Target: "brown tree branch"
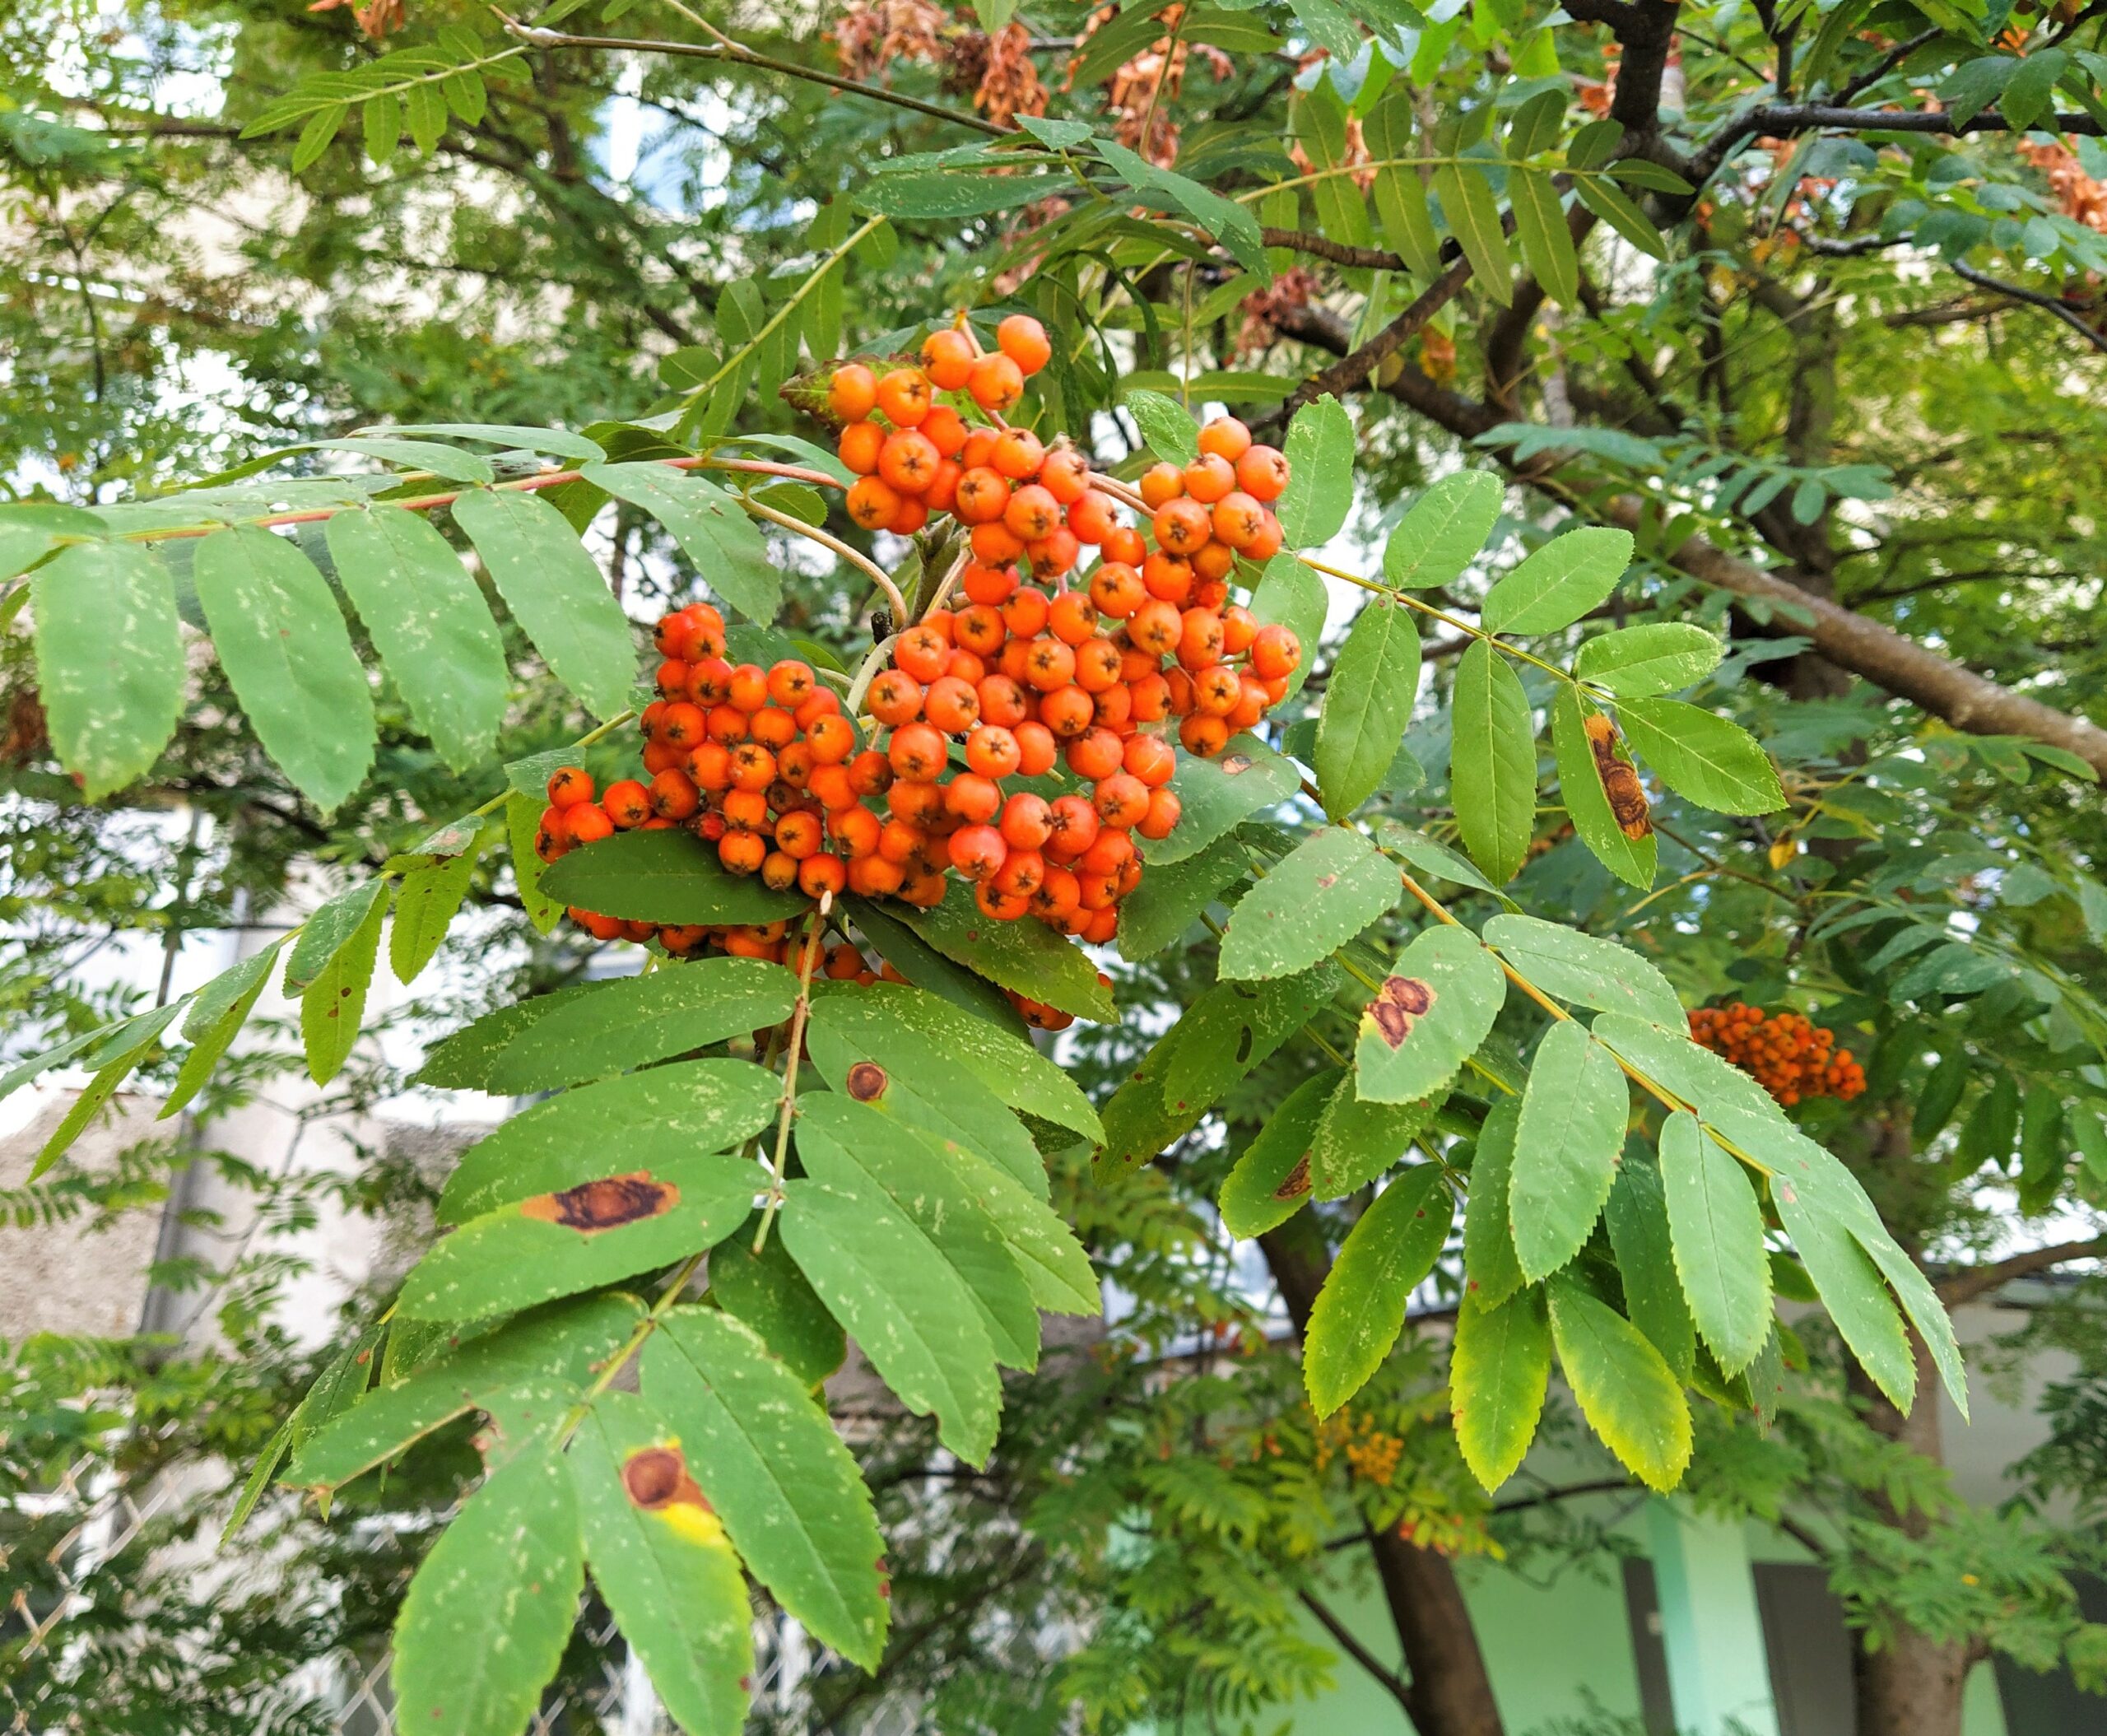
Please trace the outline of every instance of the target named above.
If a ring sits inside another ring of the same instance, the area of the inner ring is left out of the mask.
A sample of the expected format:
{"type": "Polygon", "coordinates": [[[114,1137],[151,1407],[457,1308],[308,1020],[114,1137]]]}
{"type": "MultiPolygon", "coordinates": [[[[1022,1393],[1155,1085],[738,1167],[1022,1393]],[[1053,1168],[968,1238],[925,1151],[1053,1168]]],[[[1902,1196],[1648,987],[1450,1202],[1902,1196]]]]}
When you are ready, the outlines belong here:
{"type": "Polygon", "coordinates": [[[2028,1250],[1985,1265],[1972,1267],[1949,1273],[1935,1284],[1939,1297],[1949,1307],[1956,1306],[1995,1290],[2008,1282],[2046,1272],[2072,1261],[2107,1255],[2107,1237],[2050,1245],[2028,1250]]]}
{"type": "Polygon", "coordinates": [[[1284,248],[1350,268],[1399,271],[1410,268],[1400,255],[1382,249],[1361,247],[1335,241],[1320,235],[1301,230],[1266,226],[1260,230],[1263,244],[1269,248],[1284,248]]]}
{"type": "Polygon", "coordinates": [[[1368,1650],[1336,1614],[1308,1590],[1298,1592],[1299,1599],[1338,1645],[1408,1713],[1411,1696],[1407,1684],[1368,1650]]]}

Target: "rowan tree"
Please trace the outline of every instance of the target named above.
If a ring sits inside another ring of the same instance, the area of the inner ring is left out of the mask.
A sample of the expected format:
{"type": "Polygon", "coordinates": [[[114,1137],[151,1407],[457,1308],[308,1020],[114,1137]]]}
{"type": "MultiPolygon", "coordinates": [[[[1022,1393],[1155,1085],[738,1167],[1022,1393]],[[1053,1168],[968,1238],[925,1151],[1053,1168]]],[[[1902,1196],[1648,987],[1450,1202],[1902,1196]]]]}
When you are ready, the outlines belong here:
{"type": "Polygon", "coordinates": [[[1201,1704],[1240,1717],[1323,1680],[1328,1546],[1363,1532],[1407,1666],[1379,1677],[1429,1736],[1500,1729],[1453,1562],[1524,1526],[1497,1502],[1539,1426],[1552,1365],[1612,1473],[1800,1524],[1860,1623],[1860,1730],[1957,1731],[1965,1671],[1988,1650],[2099,1669],[2063,1572],[2081,1553],[2038,1520],[1973,1514],[1942,1491],[1931,1387],[1966,1388],[1942,1305],[2098,1253],[2101,1016],[2096,521],[2103,211],[2098,16],[1854,1],[1689,20],[1657,0],[1421,12],[1385,3],[958,13],[903,0],[810,18],[557,4],[528,19],[374,4],[347,9],[55,9],[10,41],[15,424],[11,749],[55,929],[21,951],[21,998],[66,977],[62,935],[146,917],[154,882],[87,886],[110,805],[183,798],[244,838],[151,920],[180,929],[317,854],[346,873],[295,934],[192,995],[95,1023],[78,999],[36,1003],[70,1029],[7,1079],[76,1062],[95,1078],[44,1162],[137,1068],[201,1092],[281,966],[319,1085],[347,1066],[379,950],[412,982],[469,898],[505,900],[542,965],[592,942],[642,950],[638,975],[505,1000],[431,1050],[421,1082],[502,1096],[555,1091],[467,1157],[436,1204],[449,1228],[272,1437],[232,1516],[238,1529],[271,1481],[356,1502],[405,1454],[467,1499],[412,1581],[394,1633],[406,1715],[516,1729],[563,1659],[585,1574],[685,1725],[739,1724],[756,1586],[830,1649],[813,1697],[837,1720],[890,1692],[954,1692],[988,1721],[1055,1696],[1107,1722],[1201,1704]],[[984,1647],[990,1608],[1072,1616],[1086,1636],[1058,1673],[934,1669],[984,1647]],[[852,1458],[813,1394],[847,1337],[895,1396],[852,1458]],[[1094,1354],[1039,1360],[1040,1310],[1094,1313],[1107,1273],[1141,1303],[1094,1354]],[[1219,1263],[1255,1240],[1295,1342],[1273,1345],[1219,1263]],[[889,1644],[886,1560],[999,1514],[968,1560],[910,1555],[889,1644]],[[955,1497],[917,1506],[913,1475],[938,1448],[969,1468],[955,1497]],[[614,172],[613,114],[647,122],[636,172],[614,172]],[[1965,1561],[1979,1597],[1932,1596],[1965,1561]]]}

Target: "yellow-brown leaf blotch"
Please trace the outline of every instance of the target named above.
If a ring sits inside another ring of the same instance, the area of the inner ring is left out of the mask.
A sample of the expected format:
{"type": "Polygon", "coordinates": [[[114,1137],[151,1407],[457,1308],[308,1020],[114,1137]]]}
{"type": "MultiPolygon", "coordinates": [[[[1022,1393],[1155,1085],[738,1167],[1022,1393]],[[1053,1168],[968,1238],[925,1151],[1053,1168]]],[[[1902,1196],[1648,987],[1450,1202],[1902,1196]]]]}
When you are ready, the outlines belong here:
{"type": "Polygon", "coordinates": [[[1621,755],[1615,727],[1607,717],[1596,713],[1584,719],[1584,728],[1600,782],[1618,826],[1626,836],[1635,840],[1647,837],[1653,831],[1649,801],[1635,767],[1621,755]]]}
{"type": "Polygon", "coordinates": [[[1430,1010],[1437,997],[1434,987],[1422,980],[1392,975],[1385,978],[1375,998],[1367,1006],[1366,1013],[1387,1046],[1394,1050],[1401,1047],[1416,1022],[1430,1010]]]}
{"type": "Polygon", "coordinates": [[[520,1216],[591,1235],[665,1214],[678,1204],[680,1191],[675,1184],[653,1180],[646,1171],[588,1182],[560,1191],[529,1198],[520,1204],[520,1216]]]}
{"type": "Polygon", "coordinates": [[[635,1507],[656,1515],[685,1539],[704,1546],[723,1541],[723,1524],[688,1472],[678,1445],[668,1444],[639,1449],[625,1459],[621,1473],[626,1495],[635,1507]]]}

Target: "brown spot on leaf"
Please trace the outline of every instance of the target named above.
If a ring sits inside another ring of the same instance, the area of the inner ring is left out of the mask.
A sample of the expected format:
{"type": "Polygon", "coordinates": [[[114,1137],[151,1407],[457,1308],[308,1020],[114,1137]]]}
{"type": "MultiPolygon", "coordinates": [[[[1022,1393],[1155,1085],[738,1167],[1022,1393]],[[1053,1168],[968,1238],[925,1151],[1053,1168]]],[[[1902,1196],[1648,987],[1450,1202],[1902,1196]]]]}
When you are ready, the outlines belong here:
{"type": "Polygon", "coordinates": [[[1335,874],[1327,874],[1320,877],[1316,883],[1319,890],[1325,890],[1335,884],[1338,877],[1335,874]]]}
{"type": "Polygon", "coordinates": [[[1384,1043],[1393,1050],[1402,1046],[1416,1022],[1430,1010],[1436,998],[1436,991],[1425,980],[1393,975],[1386,977],[1376,997],[1366,1008],[1384,1043]]]}
{"type": "Polygon", "coordinates": [[[879,1097],[886,1090],[890,1079],[885,1069],[875,1062],[861,1061],[853,1064],[848,1072],[846,1083],[848,1094],[855,1101],[867,1103],[879,1097]]]}
{"type": "Polygon", "coordinates": [[[1305,1152],[1276,1189],[1273,1196],[1276,1199],[1284,1201],[1298,1198],[1310,1190],[1310,1152],[1305,1152]]]}
{"type": "Polygon", "coordinates": [[[648,1511],[678,1505],[697,1506],[709,1511],[709,1504],[689,1474],[678,1447],[663,1445],[639,1449],[625,1460],[621,1473],[626,1493],[634,1505],[648,1511]]]}
{"type": "Polygon", "coordinates": [[[1649,803],[1635,766],[1621,754],[1616,728],[1608,718],[1598,713],[1585,718],[1584,725],[1601,785],[1621,832],[1634,841],[1645,837],[1652,832],[1649,803]]]}
{"type": "Polygon", "coordinates": [[[679,1203],[679,1189],[673,1184],[653,1180],[646,1171],[596,1180],[522,1202],[521,1216],[591,1234],[665,1214],[679,1203]]]}
{"type": "Polygon", "coordinates": [[[1224,756],[1218,762],[1221,770],[1226,775],[1235,776],[1251,768],[1254,762],[1249,756],[1240,754],[1224,756]]]}

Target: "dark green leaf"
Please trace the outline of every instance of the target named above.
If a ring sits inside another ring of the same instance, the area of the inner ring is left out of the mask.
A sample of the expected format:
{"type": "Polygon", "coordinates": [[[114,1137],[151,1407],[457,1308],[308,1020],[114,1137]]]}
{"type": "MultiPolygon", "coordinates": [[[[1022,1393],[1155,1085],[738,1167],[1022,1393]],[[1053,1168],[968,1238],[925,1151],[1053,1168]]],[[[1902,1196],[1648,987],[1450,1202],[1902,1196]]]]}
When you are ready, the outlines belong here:
{"type": "Polygon", "coordinates": [[[929,910],[902,910],[902,920],[937,951],[992,981],[1077,1017],[1107,1022],[1116,1016],[1110,996],[1086,954],[1049,929],[1035,921],[998,922],[983,916],[962,883],[951,884],[942,903],[929,910]]]}
{"type": "Polygon", "coordinates": [[[1465,1463],[1483,1487],[1495,1491],[1517,1470],[1537,1430],[1548,1385],[1551,1346],[1542,1292],[1529,1288],[1495,1303],[1467,1295],[1459,1310],[1450,1369],[1450,1404],[1455,1434],[1465,1463]]]}
{"type": "Polygon", "coordinates": [[[1460,576],[1484,545],[1498,518],[1505,491],[1500,478],[1491,471],[1463,470],[1440,479],[1426,489],[1389,534],[1384,553],[1384,577],[1398,589],[1426,589],[1447,585],[1460,576]]]}
{"type": "Polygon", "coordinates": [[[1233,911],[1222,940],[1219,969],[1224,979],[1247,980],[1285,976],[1306,969],[1374,923],[1394,905],[1400,892],[1398,873],[1360,831],[1334,826],[1314,833],[1245,895],[1233,911]]]}
{"type": "Polygon", "coordinates": [[[1239,1240],[1254,1238],[1286,1222],[1310,1198],[1314,1138],[1326,1107],[1345,1075],[1332,1068],[1306,1079],[1274,1109],[1264,1126],[1244,1152],[1221,1190],[1219,1208],[1225,1229],[1239,1240]]]}
{"type": "Polygon", "coordinates": [[[1351,813],[1381,784],[1410,722],[1421,677],[1421,637],[1410,612],[1402,606],[1376,598],[1358,613],[1329,673],[1317,733],[1313,765],[1328,814],[1337,820],[1351,813]]]}
{"type": "Polygon", "coordinates": [[[1309,1176],[1313,1197],[1320,1201],[1345,1197],[1388,1171],[1430,1124],[1441,1101],[1438,1095],[1403,1105],[1370,1101],[1357,1095],[1353,1075],[1342,1078],[1327,1104],[1311,1141],[1309,1176]]]}
{"type": "Polygon", "coordinates": [[[1170,865],[1150,868],[1142,882],[1122,903],[1118,942],[1122,956],[1133,963],[1152,956],[1172,944],[1193,924],[1201,912],[1249,871],[1249,859],[1241,844],[1233,835],[1219,840],[1196,854],[1170,865]]]}
{"type": "Polygon", "coordinates": [[[1632,559],[1633,538],[1624,530],[1590,527],[1561,534],[1533,553],[1493,586],[1481,606],[1481,621],[1488,631],[1530,634],[1552,631],[1576,621],[1607,599],[1632,559]]]}
{"type": "Polygon", "coordinates": [[[1509,1208],[1516,1252],[1524,1278],[1533,1282],[1565,1266],[1586,1243],[1608,1197],[1625,1136],[1630,1105],[1625,1077],[1614,1056],[1574,1022],[1554,1023],[1539,1044],[1525,1090],[1509,1184],[1509,1208]]]}
{"type": "Polygon", "coordinates": [[[1604,1214],[1628,1316],[1658,1351],[1678,1380],[1688,1382],[1696,1368],[1696,1330],[1677,1273],[1661,1172],[1650,1155],[1635,1143],[1627,1145],[1604,1214]]]}
{"type": "Polygon", "coordinates": [[[1776,770],[1757,741],[1739,725],[1702,708],[1670,698],[1628,700],[1620,705],[1617,714],[1635,753],[1677,794],[1715,812],[1735,814],[1767,814],[1786,805],[1776,770]]]}
{"type": "Polygon", "coordinates": [[[1170,787],[1179,794],[1183,808],[1179,823],[1166,840],[1142,843],[1142,858],[1151,868],[1193,857],[1231,831],[1241,821],[1290,798],[1299,787],[1300,775],[1294,765],[1251,734],[1235,736],[1218,758],[1207,759],[1179,754],[1178,769],[1170,787]]]}
{"type": "Polygon", "coordinates": [[[1772,1323],[1769,1264],[1764,1247],[1761,1212],[1742,1167],[1714,1141],[1694,1116],[1681,1112],[1670,1115],[1659,1136],[1660,1167],[1677,1273],[1697,1329],[1723,1371],[1731,1376],[1749,1366],[1770,1337],[1772,1323]]]}
{"type": "Polygon", "coordinates": [[[1489,1034],[1505,998],[1506,980],[1497,961],[1467,929],[1444,924],[1426,929],[1405,947],[1360,1018],[1356,1050],[1358,1092],[1363,1098],[1392,1103],[1415,1102],[1447,1086],[1489,1034]]]}
{"type": "Polygon", "coordinates": [[[551,900],[619,919],[670,924],[760,925],[798,915],[812,902],[797,893],[772,891],[756,876],[733,875],[723,867],[714,847],[683,830],[628,831],[568,852],[543,872],[541,890],[551,900]]]}
{"type": "Polygon", "coordinates": [[[782,607],[781,583],[756,523],[726,491],[701,477],[649,463],[586,466],[581,473],[585,480],[652,514],[670,532],[713,591],[752,621],[770,622],[782,607]]]}
{"type": "Polygon", "coordinates": [[[757,1255],[752,1247],[760,1220],[758,1213],[712,1253],[709,1268],[709,1295],[727,1313],[751,1328],[804,1388],[813,1387],[840,1369],[845,1358],[846,1337],[777,1237],[766,1240],[757,1255]]]}
{"type": "Polygon", "coordinates": [[[1489,165],[1444,162],[1434,169],[1431,189],[1441,205],[1444,217],[1472,265],[1475,282],[1491,300],[1504,308],[1512,300],[1512,260],[1489,179],[1489,165]]]}
{"type": "Polygon", "coordinates": [[[1486,640],[1472,642],[1458,662],[1454,691],[1451,786],[1458,828],[1469,854],[1495,884],[1504,884],[1519,871],[1533,832],[1536,792],[1534,727],[1527,696],[1514,671],[1486,640]]]}
{"type": "Polygon", "coordinates": [[[1412,1291],[1428,1276],[1446,1240],[1454,1211],[1438,1165],[1423,1164],[1394,1179],[1376,1198],[1343,1243],[1312,1310],[1304,1357],[1304,1376],[1313,1407],[1320,1417],[1333,1413],[1368,1381],[1397,1340],[1412,1291]]]}
{"type": "Polygon", "coordinates": [[[1509,1186],[1519,1117],[1519,1097],[1509,1096],[1495,1101],[1488,1111],[1478,1138],[1470,1173],[1464,1230],[1465,1292],[1486,1307],[1497,1305],[1521,1289],[1523,1282],[1509,1225],[1509,1186]]]}

